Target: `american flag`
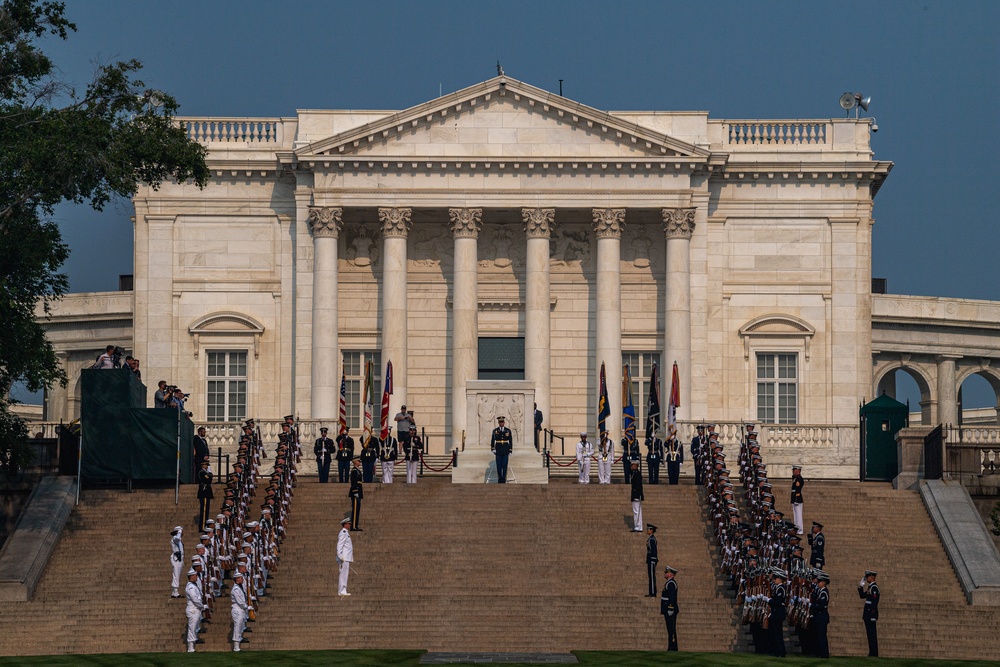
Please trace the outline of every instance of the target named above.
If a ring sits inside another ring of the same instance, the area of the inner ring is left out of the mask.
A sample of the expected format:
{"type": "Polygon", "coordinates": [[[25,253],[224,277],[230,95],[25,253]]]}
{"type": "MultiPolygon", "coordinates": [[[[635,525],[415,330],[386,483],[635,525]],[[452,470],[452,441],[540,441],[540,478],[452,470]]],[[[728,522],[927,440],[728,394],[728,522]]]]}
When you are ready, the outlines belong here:
{"type": "Polygon", "coordinates": [[[392,375],[392,364],[390,360],[387,364],[386,377],[384,385],[381,408],[380,431],[380,437],[383,441],[389,437],[389,397],[393,392],[392,375]]]}
{"type": "Polygon", "coordinates": [[[373,362],[367,361],[365,367],[364,406],[364,415],[362,443],[369,442],[373,435],[373,370],[373,362]]]}
{"type": "Polygon", "coordinates": [[[347,409],[346,386],[346,373],[342,373],[342,381],[340,387],[339,418],[339,434],[344,435],[347,431],[348,427],[347,420],[347,409]]]}

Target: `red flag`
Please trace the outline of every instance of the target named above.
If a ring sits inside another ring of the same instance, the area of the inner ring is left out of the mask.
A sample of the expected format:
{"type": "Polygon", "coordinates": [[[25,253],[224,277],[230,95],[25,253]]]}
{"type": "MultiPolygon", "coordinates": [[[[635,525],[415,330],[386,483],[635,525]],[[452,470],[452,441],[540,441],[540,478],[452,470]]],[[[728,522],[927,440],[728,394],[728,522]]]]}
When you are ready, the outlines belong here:
{"type": "Polygon", "coordinates": [[[392,363],[388,360],[381,407],[380,438],[384,440],[389,437],[389,396],[393,393],[392,378],[392,363]]]}
{"type": "Polygon", "coordinates": [[[674,362],[673,367],[668,409],[668,437],[676,437],[677,432],[676,425],[676,408],[680,406],[680,385],[678,365],[674,362]]]}
{"type": "Polygon", "coordinates": [[[348,428],[347,419],[346,381],[346,373],[343,373],[340,389],[339,418],[339,434],[345,434],[348,428]]]}

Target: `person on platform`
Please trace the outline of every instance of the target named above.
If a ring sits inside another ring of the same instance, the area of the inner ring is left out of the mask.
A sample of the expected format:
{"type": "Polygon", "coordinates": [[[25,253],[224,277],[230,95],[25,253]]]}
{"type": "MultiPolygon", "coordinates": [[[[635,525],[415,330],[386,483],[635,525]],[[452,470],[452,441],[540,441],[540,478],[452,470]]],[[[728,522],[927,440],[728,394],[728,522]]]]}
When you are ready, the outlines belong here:
{"type": "Polygon", "coordinates": [[[679,612],[678,597],[678,587],[675,578],[677,571],[674,567],[667,566],[664,571],[665,581],[660,600],[660,612],[665,618],[668,636],[668,651],[678,651],[678,642],[676,628],[677,617],[679,612]]]}
{"type": "Polygon", "coordinates": [[[665,444],[665,457],[667,466],[668,482],[671,485],[677,485],[679,481],[679,475],[681,467],[683,463],[683,448],[677,437],[670,437],[665,444]]]}
{"type": "Polygon", "coordinates": [[[804,485],[804,480],[801,474],[801,465],[795,465],[792,469],[791,496],[790,500],[793,513],[793,518],[799,535],[804,534],[803,511],[803,500],[802,489],[804,485]]]}
{"type": "Polygon", "coordinates": [[[394,419],[398,436],[399,445],[405,448],[406,442],[410,436],[410,428],[416,426],[411,413],[409,413],[405,404],[400,407],[400,412],[395,415],[394,419]]]}
{"type": "Polygon", "coordinates": [[[374,480],[374,475],[375,465],[378,458],[377,440],[373,437],[364,441],[362,449],[359,455],[361,466],[362,478],[365,483],[372,483],[374,480]]]}
{"type": "Polygon", "coordinates": [[[858,587],[859,598],[865,599],[862,616],[866,631],[869,650],[869,657],[878,657],[877,621],[879,616],[880,589],[876,581],[877,571],[867,570],[858,587]]]}
{"type": "Polygon", "coordinates": [[[649,484],[659,484],[659,477],[660,467],[664,457],[663,442],[654,430],[646,434],[646,441],[647,453],[646,458],[649,484]]]}
{"type": "Polygon", "coordinates": [[[328,483],[332,456],[336,446],[333,440],[328,437],[328,427],[321,427],[320,431],[321,437],[316,440],[314,446],[314,453],[316,458],[319,478],[319,483],[328,483]]]}
{"type": "Polygon", "coordinates": [[[198,486],[197,496],[199,501],[199,509],[198,530],[201,531],[206,527],[206,523],[210,516],[210,507],[211,501],[214,497],[212,485],[213,479],[213,475],[210,469],[210,464],[208,460],[203,460],[200,465],[196,478],[198,486]]]}
{"type": "Polygon", "coordinates": [[[168,398],[167,383],[164,379],[158,382],[158,388],[154,395],[154,408],[164,408],[168,407],[167,402],[168,398]]]}
{"type": "Polygon", "coordinates": [[[204,601],[201,587],[199,583],[199,573],[193,568],[187,571],[188,582],[185,587],[187,628],[186,640],[187,646],[187,652],[195,652],[195,644],[199,641],[198,634],[202,613],[206,606],[204,601]]]}
{"type": "Polygon", "coordinates": [[[181,597],[179,590],[181,573],[184,560],[184,551],[182,538],[183,534],[183,526],[175,526],[171,532],[170,548],[171,550],[171,588],[172,590],[171,597],[176,599],[181,597]]]}
{"type": "Polygon", "coordinates": [[[611,484],[611,480],[612,468],[614,460],[614,442],[605,432],[601,437],[601,441],[597,451],[598,475],[600,484],[611,484]]]}
{"type": "Polygon", "coordinates": [[[417,433],[416,426],[411,424],[409,438],[403,445],[406,462],[406,482],[414,485],[417,481],[419,462],[424,450],[424,445],[422,439],[417,433]]]}
{"type": "Polygon", "coordinates": [[[655,535],[657,528],[654,524],[647,524],[647,542],[646,546],[647,550],[646,555],[648,586],[648,592],[646,597],[655,597],[657,588],[656,583],[656,569],[658,561],[658,554],[657,541],[655,535]]]}
{"type": "Polygon", "coordinates": [[[811,624],[814,628],[814,635],[817,657],[824,658],[830,658],[828,643],[827,631],[829,623],[829,595],[828,586],[830,579],[828,574],[820,570],[817,575],[817,589],[810,606],[810,616],[811,624]]]}
{"type": "Polygon", "coordinates": [[[786,652],[783,633],[783,627],[786,611],[786,589],[785,584],[787,576],[784,571],[776,568],[772,572],[772,584],[768,603],[769,609],[768,623],[767,627],[771,654],[776,657],[786,657],[786,652]]]}
{"type": "Polygon", "coordinates": [[[360,467],[361,459],[353,459],[353,467],[350,474],[350,487],[348,496],[351,500],[350,530],[359,531],[363,530],[359,526],[361,506],[363,495],[363,474],[360,467]]]}
{"type": "Polygon", "coordinates": [[[197,470],[201,463],[210,459],[210,452],[206,437],[207,429],[203,426],[197,429],[197,433],[193,440],[194,458],[194,462],[197,470]]]}
{"type": "Polygon", "coordinates": [[[808,538],[808,542],[811,548],[810,557],[810,566],[817,569],[822,570],[825,565],[825,537],[822,531],[823,525],[814,521],[812,523],[812,531],[808,538]]]}
{"type": "Polygon", "coordinates": [[[707,453],[708,440],[705,434],[706,426],[702,424],[697,426],[697,433],[692,439],[690,447],[695,474],[695,484],[700,486],[703,482],[702,475],[702,456],[707,453]]]}
{"type": "Polygon", "coordinates": [[[642,508],[641,505],[644,500],[642,476],[638,471],[638,463],[634,461],[631,465],[632,472],[630,481],[631,487],[630,497],[633,515],[633,532],[643,532],[642,508]]]}
{"type": "Polygon", "coordinates": [[[349,517],[341,521],[342,528],[339,534],[336,553],[336,559],[339,569],[338,592],[339,596],[350,596],[351,594],[347,591],[350,565],[353,561],[353,544],[349,531],[358,529],[352,527],[352,519],[349,517]]]}
{"type": "MultiPolygon", "coordinates": [[[[594,451],[593,445],[588,441],[586,432],[580,432],[580,440],[576,445],[576,459],[578,466],[578,482],[581,484],[589,484],[591,458],[593,457],[594,451]]],[[[601,463],[599,458],[599,472],[601,463]]]]}
{"type": "Polygon", "coordinates": [[[387,484],[392,484],[395,464],[398,457],[398,443],[392,434],[392,427],[387,427],[387,437],[380,442],[379,448],[379,458],[382,468],[382,483],[387,484]]]}
{"type": "Polygon", "coordinates": [[[115,350],[115,345],[108,345],[105,352],[98,357],[92,368],[97,369],[111,369],[115,368],[114,354],[115,350]]]}
{"type": "Polygon", "coordinates": [[[503,484],[507,482],[507,476],[509,459],[512,449],[512,434],[509,428],[505,427],[505,416],[497,416],[498,426],[493,429],[491,437],[491,449],[496,458],[497,483],[503,484]]]}
{"type": "Polygon", "coordinates": [[[337,450],[336,458],[338,465],[338,482],[343,483],[348,483],[351,467],[351,462],[354,457],[355,441],[349,434],[349,428],[345,424],[343,433],[336,438],[337,450]]]}
{"type": "Polygon", "coordinates": [[[543,419],[543,415],[542,411],[538,409],[537,403],[534,403],[533,426],[534,424],[534,443],[536,450],[540,451],[540,437],[542,429],[543,419]]]}
{"type": "Polygon", "coordinates": [[[231,591],[231,617],[233,622],[232,639],[234,652],[240,652],[240,645],[244,640],[243,635],[246,624],[249,607],[246,594],[244,587],[244,574],[238,571],[233,574],[234,584],[231,591]]]}

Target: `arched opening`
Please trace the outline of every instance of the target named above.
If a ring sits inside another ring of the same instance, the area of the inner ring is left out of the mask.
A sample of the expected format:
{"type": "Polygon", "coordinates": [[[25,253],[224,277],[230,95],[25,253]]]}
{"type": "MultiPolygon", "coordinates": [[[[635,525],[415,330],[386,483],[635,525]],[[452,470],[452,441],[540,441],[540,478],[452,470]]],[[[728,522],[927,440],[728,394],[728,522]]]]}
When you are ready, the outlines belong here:
{"type": "Polygon", "coordinates": [[[931,394],[929,385],[924,377],[913,369],[906,367],[898,367],[885,373],[877,385],[877,395],[885,394],[910,407],[910,425],[931,425],[931,394]]]}
{"type": "Polygon", "coordinates": [[[997,407],[1000,403],[1000,379],[984,371],[977,371],[970,374],[960,382],[958,393],[960,423],[971,425],[995,425],[999,423],[997,407]]]}

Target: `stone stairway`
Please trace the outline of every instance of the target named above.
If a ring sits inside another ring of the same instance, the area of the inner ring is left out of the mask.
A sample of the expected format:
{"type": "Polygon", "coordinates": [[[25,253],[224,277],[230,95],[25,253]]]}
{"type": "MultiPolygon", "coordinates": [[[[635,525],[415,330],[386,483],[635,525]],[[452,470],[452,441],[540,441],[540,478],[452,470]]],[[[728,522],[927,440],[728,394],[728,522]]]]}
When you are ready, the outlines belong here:
{"type": "MultiPolygon", "coordinates": [[[[992,654],[991,638],[1000,634],[1000,613],[996,608],[967,606],[965,596],[919,495],[913,491],[894,491],[888,483],[808,482],[804,490],[804,519],[807,532],[813,520],[823,523],[826,540],[826,570],[831,576],[829,642],[831,655],[867,655],[867,643],[861,615],[863,604],[856,591],[865,569],[877,570],[881,595],[879,626],[880,655],[956,659],[983,659],[992,654]]],[[[791,517],[788,482],[774,482],[778,508],[791,517]]],[[[809,547],[803,549],[808,560],[809,547]]]]}

